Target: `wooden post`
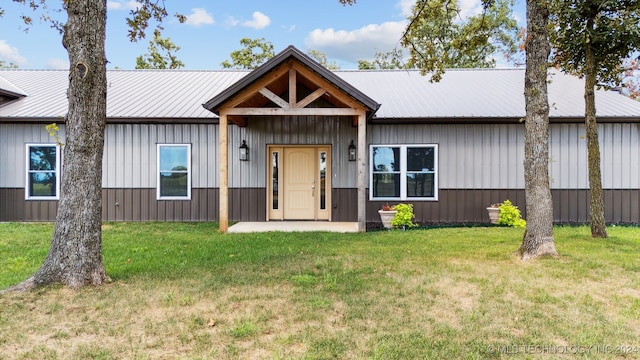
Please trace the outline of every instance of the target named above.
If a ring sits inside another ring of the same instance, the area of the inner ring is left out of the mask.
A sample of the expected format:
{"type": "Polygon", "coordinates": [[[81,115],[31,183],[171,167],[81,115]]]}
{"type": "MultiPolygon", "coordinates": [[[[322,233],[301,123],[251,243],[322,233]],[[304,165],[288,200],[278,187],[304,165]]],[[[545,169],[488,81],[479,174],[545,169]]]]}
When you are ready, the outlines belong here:
{"type": "Polygon", "coordinates": [[[228,230],[228,161],[228,121],[226,113],[221,112],[219,118],[219,231],[225,234],[228,230]]]}
{"type": "Polygon", "coordinates": [[[366,181],[367,177],[366,162],[367,157],[366,140],[366,114],[363,110],[358,116],[358,134],[357,157],[358,177],[357,175],[358,199],[358,228],[360,232],[366,232],[366,181]]]}

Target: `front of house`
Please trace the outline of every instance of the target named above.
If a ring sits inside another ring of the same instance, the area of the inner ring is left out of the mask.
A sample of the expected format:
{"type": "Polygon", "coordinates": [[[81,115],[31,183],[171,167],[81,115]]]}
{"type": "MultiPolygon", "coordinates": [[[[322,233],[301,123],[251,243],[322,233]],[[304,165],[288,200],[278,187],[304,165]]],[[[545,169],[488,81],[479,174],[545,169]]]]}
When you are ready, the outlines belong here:
{"type": "MultiPolygon", "coordinates": [[[[228,221],[357,221],[361,230],[380,221],[376,211],[384,204],[413,203],[417,222],[424,224],[488,223],[487,205],[509,199],[524,210],[524,118],[523,70],[450,70],[437,85],[415,71],[329,71],[292,46],[254,71],[109,71],[107,123],[103,167],[103,220],[108,221],[219,221],[224,232],[228,221]]],[[[61,170],[64,163],[64,116],[66,112],[66,71],[0,70],[0,221],[51,221],[55,219],[61,170]],[[45,125],[58,122],[60,144],[46,131],[45,125]]],[[[588,221],[588,191],[586,141],[583,120],[582,80],[558,72],[550,77],[550,171],[556,223],[583,223],[588,221]]],[[[598,91],[597,100],[607,221],[611,223],[640,223],[640,104],[617,93],[598,91]]]]}

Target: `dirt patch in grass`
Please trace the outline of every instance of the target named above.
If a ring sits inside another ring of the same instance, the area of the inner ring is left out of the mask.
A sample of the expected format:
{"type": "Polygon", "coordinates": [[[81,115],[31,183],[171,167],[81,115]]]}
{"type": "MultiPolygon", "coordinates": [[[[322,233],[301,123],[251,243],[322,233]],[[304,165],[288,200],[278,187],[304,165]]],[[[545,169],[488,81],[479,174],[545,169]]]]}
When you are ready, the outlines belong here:
{"type": "Polygon", "coordinates": [[[480,297],[480,292],[477,285],[461,279],[455,279],[451,277],[441,277],[434,285],[434,291],[437,295],[433,298],[433,304],[429,312],[436,322],[443,323],[457,329],[461,328],[462,319],[467,316],[474,310],[480,297]]]}

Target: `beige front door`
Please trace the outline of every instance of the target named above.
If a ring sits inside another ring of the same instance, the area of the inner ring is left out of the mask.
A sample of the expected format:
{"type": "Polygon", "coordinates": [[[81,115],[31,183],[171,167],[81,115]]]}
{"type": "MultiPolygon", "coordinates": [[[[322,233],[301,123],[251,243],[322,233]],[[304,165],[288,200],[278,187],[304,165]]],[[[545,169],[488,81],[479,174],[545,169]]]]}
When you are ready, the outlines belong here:
{"type": "Polygon", "coordinates": [[[268,220],[330,220],[331,185],[330,180],[330,151],[328,146],[269,146],[270,165],[268,187],[268,220]]]}

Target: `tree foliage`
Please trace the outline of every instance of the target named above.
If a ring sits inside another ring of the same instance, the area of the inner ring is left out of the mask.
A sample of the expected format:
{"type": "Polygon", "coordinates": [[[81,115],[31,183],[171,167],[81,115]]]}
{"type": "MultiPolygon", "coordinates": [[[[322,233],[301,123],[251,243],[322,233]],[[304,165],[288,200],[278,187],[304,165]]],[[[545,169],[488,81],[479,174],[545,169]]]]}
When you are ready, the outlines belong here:
{"type": "Polygon", "coordinates": [[[220,64],[223,68],[246,69],[255,69],[268,60],[275,56],[274,45],[263,38],[257,39],[243,38],[239,41],[244,48],[233,51],[230,55],[232,61],[226,60],[220,64]]]}
{"type": "Polygon", "coordinates": [[[432,81],[439,81],[446,68],[468,68],[477,67],[482,68],[495,67],[496,62],[494,55],[499,52],[507,55],[516,53],[518,49],[517,42],[519,29],[511,11],[513,0],[483,0],[483,10],[480,14],[461,19],[461,9],[458,0],[418,0],[412,11],[411,20],[406,29],[401,41],[402,45],[410,49],[409,67],[415,67],[421,69],[423,73],[431,73],[432,81]]]}
{"type": "Polygon", "coordinates": [[[0,68],[18,68],[18,65],[15,64],[10,62],[8,63],[2,60],[0,60],[0,68]]]}
{"type": "MultiPolygon", "coordinates": [[[[130,10],[130,16],[126,20],[128,27],[128,33],[129,39],[133,42],[137,41],[146,37],[146,33],[151,21],[155,21],[157,25],[157,30],[163,30],[162,23],[169,15],[165,6],[165,0],[135,0],[138,4],[135,10],[130,10]]],[[[177,13],[173,15],[180,23],[184,23],[187,20],[185,15],[177,13]]]]}
{"type": "Polygon", "coordinates": [[[327,58],[327,55],[323,52],[316,50],[310,49],[307,54],[319,63],[324,67],[330,70],[339,70],[340,68],[334,60],[329,61],[327,58]]]}
{"type": "Polygon", "coordinates": [[[585,121],[587,137],[588,160],[590,192],[590,208],[591,232],[593,237],[607,237],[605,218],[604,196],[601,177],[600,155],[595,104],[595,89],[598,83],[616,87],[622,83],[626,73],[624,67],[625,60],[640,49],[640,1],[636,0],[555,0],[551,6],[550,22],[552,26],[551,41],[555,49],[553,59],[555,64],[565,71],[585,77],[585,121]]]}
{"type": "Polygon", "coordinates": [[[175,52],[179,51],[180,47],[174,44],[169,37],[162,39],[160,31],[156,29],[154,32],[154,38],[149,42],[148,53],[137,57],[135,69],[178,69],[184,67],[184,63],[175,55],[175,52]]]}
{"type": "Polygon", "coordinates": [[[640,101],[640,58],[627,58],[623,63],[623,71],[620,77],[621,79],[621,88],[619,88],[623,94],[635,100],[640,101]]]}
{"type": "Polygon", "coordinates": [[[408,68],[408,66],[404,64],[402,50],[397,48],[385,53],[380,52],[376,52],[374,61],[358,60],[358,69],[363,70],[386,69],[401,69],[408,68]]]}
{"type": "Polygon", "coordinates": [[[620,85],[624,71],[623,62],[640,49],[640,0],[553,0],[551,4],[550,23],[553,29],[550,38],[554,50],[553,55],[553,63],[568,72],[585,76],[589,70],[586,63],[587,51],[592,51],[596,65],[596,72],[597,80],[600,84],[615,86],[620,85]]]}

